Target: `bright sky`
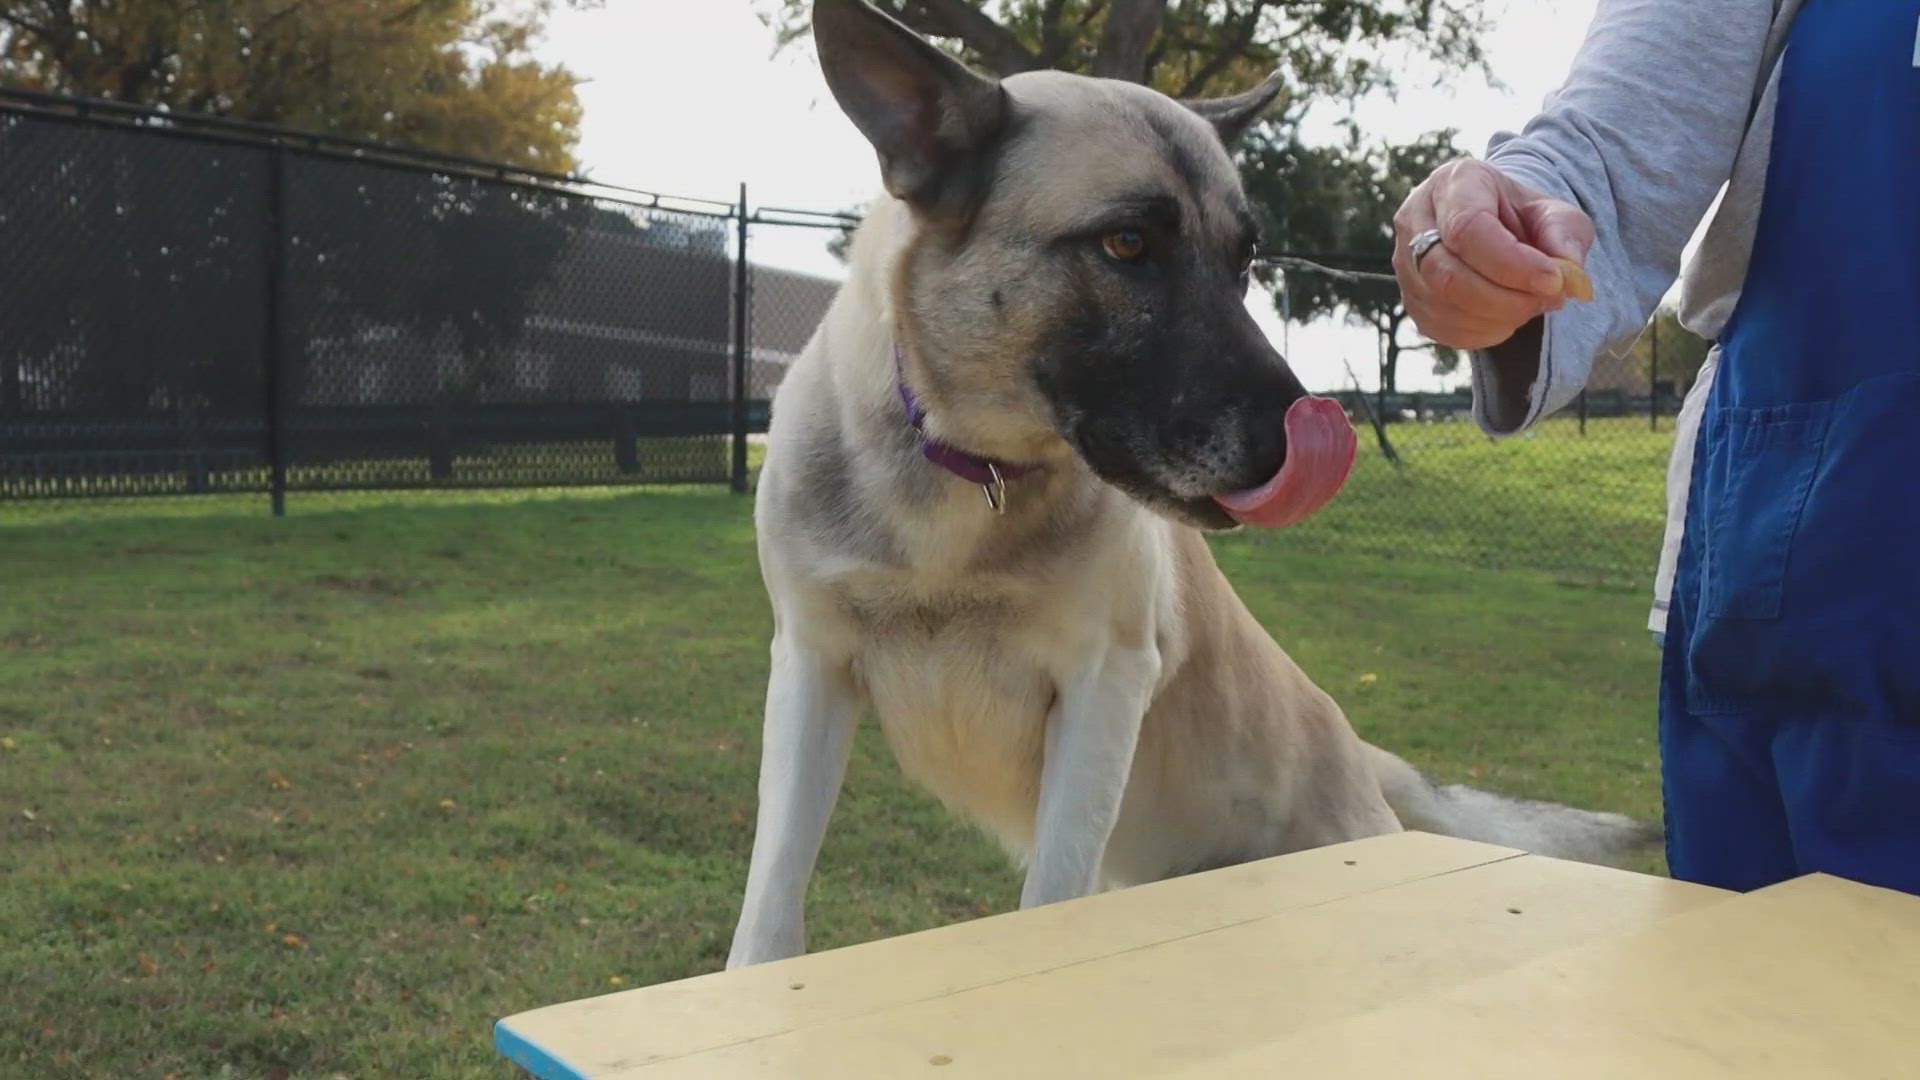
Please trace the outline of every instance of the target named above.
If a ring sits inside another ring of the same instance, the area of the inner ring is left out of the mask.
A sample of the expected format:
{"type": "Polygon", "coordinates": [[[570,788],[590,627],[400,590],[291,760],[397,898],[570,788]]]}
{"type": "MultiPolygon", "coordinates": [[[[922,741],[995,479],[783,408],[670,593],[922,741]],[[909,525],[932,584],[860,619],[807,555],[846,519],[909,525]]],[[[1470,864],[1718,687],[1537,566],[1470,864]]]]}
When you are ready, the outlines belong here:
{"type": "MultiPolygon", "coordinates": [[[[540,55],[565,64],[588,81],[579,89],[586,110],[579,156],[593,178],[655,192],[730,201],[745,181],[751,205],[831,210],[860,206],[878,190],[873,153],[832,102],[805,41],[775,55],[772,34],[757,18],[750,0],[608,0],[600,11],[557,11],[540,55]]],[[[1522,124],[1545,95],[1560,84],[1592,14],[1595,0],[1487,0],[1494,29],[1484,41],[1501,89],[1473,77],[1435,86],[1435,72],[1408,71],[1398,100],[1367,100],[1356,114],[1365,134],[1398,141],[1444,126],[1460,129],[1460,144],[1479,152],[1493,132],[1522,124]]],[[[1373,387],[1376,350],[1372,334],[1329,323],[1282,329],[1266,294],[1255,292],[1249,306],[1309,387],[1324,389],[1348,384],[1344,363],[1350,363],[1364,386],[1373,387]]],[[[749,248],[753,260],[838,277],[843,268],[824,251],[827,234],[816,230],[757,228],[749,248]]],[[[1403,361],[1402,389],[1435,389],[1460,380],[1433,378],[1422,356],[1403,361]]],[[[1330,110],[1309,116],[1310,132],[1337,115],[1330,110]]]]}

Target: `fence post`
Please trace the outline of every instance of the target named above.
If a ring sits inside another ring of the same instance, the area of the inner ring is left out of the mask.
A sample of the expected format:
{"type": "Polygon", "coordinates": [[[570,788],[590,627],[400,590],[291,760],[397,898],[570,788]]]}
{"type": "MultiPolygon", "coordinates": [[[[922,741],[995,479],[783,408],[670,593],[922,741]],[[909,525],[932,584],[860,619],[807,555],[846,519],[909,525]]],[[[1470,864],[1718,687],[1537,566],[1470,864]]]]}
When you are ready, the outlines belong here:
{"type": "Polygon", "coordinates": [[[271,512],[276,518],[285,516],[286,464],[283,399],[285,354],[284,303],[287,251],[286,188],[286,150],[277,140],[268,152],[265,254],[265,339],[264,358],[265,414],[270,475],[271,512]]]}
{"type": "Polygon", "coordinates": [[[1577,399],[1578,407],[1578,431],[1580,435],[1585,436],[1587,429],[1588,404],[1586,391],[1583,389],[1578,395],[1577,399]]]}
{"type": "Polygon", "coordinates": [[[739,187],[739,200],[737,208],[737,241],[733,288],[733,368],[731,489],[738,494],[748,491],[747,448],[747,414],[749,335],[749,280],[747,256],[749,222],[746,185],[743,181],[739,187]]]}

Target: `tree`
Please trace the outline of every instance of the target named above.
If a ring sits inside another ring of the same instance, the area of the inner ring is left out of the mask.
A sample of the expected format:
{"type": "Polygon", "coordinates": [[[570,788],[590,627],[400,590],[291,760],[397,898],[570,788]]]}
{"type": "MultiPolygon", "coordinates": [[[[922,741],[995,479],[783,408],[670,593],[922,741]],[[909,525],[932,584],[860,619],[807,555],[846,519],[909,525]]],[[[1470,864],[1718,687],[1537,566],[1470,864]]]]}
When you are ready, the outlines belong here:
{"type": "MultiPolygon", "coordinates": [[[[1175,97],[1216,96],[1250,88],[1277,68],[1287,73],[1289,101],[1299,103],[1330,97],[1347,99],[1395,85],[1394,69],[1401,50],[1423,54],[1452,69],[1484,65],[1479,36],[1484,27],[1481,0],[876,0],[876,5],[923,35],[945,42],[975,66],[1001,76],[1037,69],[1057,69],[1148,84],[1175,97]]],[[[783,45],[807,34],[812,0],[756,0],[763,20],[775,29],[783,45]]]]}
{"type": "MultiPolygon", "coordinates": [[[[580,118],[575,77],[563,67],[538,63],[530,52],[556,0],[121,0],[112,4],[77,0],[0,0],[0,82],[38,90],[277,124],[562,172],[572,172],[580,118]]],[[[566,0],[579,7],[599,0],[566,0]]]]}
{"type": "Polygon", "coordinates": [[[1254,133],[1244,156],[1243,171],[1249,195],[1267,217],[1269,235],[1285,237],[1288,244],[1314,261],[1360,274],[1262,272],[1261,282],[1274,292],[1276,308],[1287,317],[1304,321],[1333,314],[1374,330],[1380,342],[1378,393],[1384,415],[1384,398],[1396,390],[1400,359],[1409,352],[1428,351],[1434,356],[1436,374],[1449,374],[1459,363],[1458,352],[1428,340],[1404,341],[1408,317],[1396,283],[1378,276],[1388,273],[1393,247],[1392,215],[1414,187],[1439,165],[1459,155],[1450,130],[1434,132],[1402,146],[1367,146],[1350,123],[1346,145],[1315,147],[1303,145],[1292,131],[1268,129],[1254,133]]]}
{"type": "MultiPolygon", "coordinates": [[[[0,318],[0,410],[87,411],[123,417],[144,412],[231,416],[260,408],[262,370],[240,360],[261,350],[268,156],[258,148],[180,141],[149,125],[116,132],[11,113],[0,118],[0,178],[12,195],[0,205],[0,248],[13,253],[0,277],[13,303],[0,318]]],[[[0,80],[30,88],[353,136],[554,171],[571,171],[580,115],[574,75],[533,59],[531,50],[552,0],[0,0],[0,80]]],[[[445,174],[390,170],[295,153],[285,182],[286,332],[294,346],[279,373],[287,401],[305,401],[317,357],[342,342],[399,327],[458,356],[454,364],[431,362],[425,353],[392,361],[410,389],[471,401],[502,393],[532,306],[591,206],[585,200],[445,174]]]]}
{"type": "MultiPolygon", "coordinates": [[[[12,193],[0,206],[0,293],[11,300],[0,308],[0,415],[22,413],[247,415],[262,407],[264,369],[257,360],[265,340],[268,154],[258,147],[183,141],[160,130],[92,128],[55,117],[0,114],[0,186],[12,193]]],[[[312,386],[314,362],[341,344],[399,327],[458,356],[457,364],[439,363],[424,352],[391,361],[408,392],[454,400],[487,400],[511,380],[506,365],[567,244],[585,228],[594,205],[579,197],[443,173],[397,170],[294,152],[285,179],[285,334],[291,347],[278,370],[285,401],[325,400],[328,389],[312,386]]]]}
{"type": "Polygon", "coordinates": [[[1677,313],[1671,306],[1661,306],[1655,313],[1648,326],[1634,344],[1630,353],[1637,370],[1647,377],[1651,386],[1655,382],[1669,382],[1681,394],[1697,380],[1698,372],[1711,348],[1711,343],[1690,332],[1680,324],[1677,313]]]}
{"type": "MultiPolygon", "coordinates": [[[[1450,132],[1435,133],[1402,148],[1366,147],[1351,127],[1346,145],[1308,148],[1298,139],[1298,120],[1313,101],[1344,101],[1397,86],[1390,49],[1421,53],[1450,69],[1485,69],[1479,35],[1484,28],[1481,0],[874,0],[876,5],[924,35],[948,43],[963,59],[1000,76],[1046,67],[1143,82],[1181,99],[1242,91],[1278,69],[1287,80],[1278,116],[1253,131],[1243,156],[1250,197],[1265,209],[1269,250],[1329,252],[1372,271],[1384,270],[1391,253],[1391,215],[1407,192],[1435,166],[1457,155],[1450,132]]],[[[1381,394],[1393,391],[1402,354],[1431,350],[1437,374],[1457,368],[1458,353],[1433,343],[1402,341],[1406,313],[1391,282],[1292,273],[1277,300],[1282,311],[1304,319],[1340,312],[1381,335],[1381,394]]],[[[783,46],[808,31],[811,0],[755,0],[783,46]]],[[[1273,289],[1280,279],[1268,273],[1262,282],[1273,289]]]]}

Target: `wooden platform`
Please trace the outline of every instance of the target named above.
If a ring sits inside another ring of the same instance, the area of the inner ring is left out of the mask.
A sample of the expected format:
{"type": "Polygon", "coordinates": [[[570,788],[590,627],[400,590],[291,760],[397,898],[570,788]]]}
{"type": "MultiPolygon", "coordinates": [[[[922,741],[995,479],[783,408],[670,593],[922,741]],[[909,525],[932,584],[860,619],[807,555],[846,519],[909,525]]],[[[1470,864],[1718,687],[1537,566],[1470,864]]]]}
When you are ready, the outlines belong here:
{"type": "Polygon", "coordinates": [[[1920,1077],[1920,899],[1817,875],[1746,896],[1414,832],[1328,848],[786,961],[535,1009],[496,1024],[496,1046],[542,1080],[986,1078],[1555,1077],[1920,1077]]]}

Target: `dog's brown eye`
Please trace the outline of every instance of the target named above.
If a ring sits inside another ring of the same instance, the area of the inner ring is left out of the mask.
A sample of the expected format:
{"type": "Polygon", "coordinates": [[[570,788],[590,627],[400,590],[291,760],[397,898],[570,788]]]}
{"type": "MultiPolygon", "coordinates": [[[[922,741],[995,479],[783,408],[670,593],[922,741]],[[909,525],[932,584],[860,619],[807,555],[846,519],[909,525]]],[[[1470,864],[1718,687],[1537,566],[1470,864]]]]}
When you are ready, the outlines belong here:
{"type": "Polygon", "coordinates": [[[1136,230],[1121,230],[1102,237],[1102,248],[1109,257],[1122,262],[1134,262],[1144,256],[1147,246],[1146,239],[1142,233],[1136,230]]]}

